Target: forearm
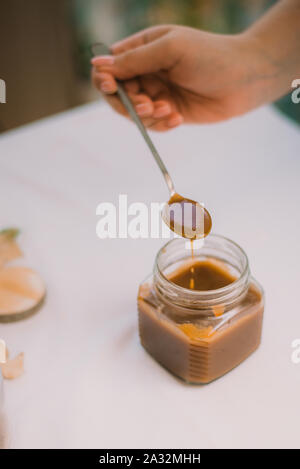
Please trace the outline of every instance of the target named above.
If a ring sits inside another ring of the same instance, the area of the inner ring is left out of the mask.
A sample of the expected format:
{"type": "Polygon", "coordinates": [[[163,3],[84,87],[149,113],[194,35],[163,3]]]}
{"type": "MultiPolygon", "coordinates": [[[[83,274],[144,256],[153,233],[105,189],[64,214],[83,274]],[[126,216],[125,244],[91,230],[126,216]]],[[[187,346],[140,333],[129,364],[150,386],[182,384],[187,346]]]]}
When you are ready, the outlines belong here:
{"type": "Polygon", "coordinates": [[[296,78],[300,78],[300,0],[281,0],[276,4],[260,19],[245,32],[245,37],[252,41],[253,47],[265,58],[269,72],[269,76],[273,77],[274,94],[283,94],[289,91],[292,81],[296,78]]]}

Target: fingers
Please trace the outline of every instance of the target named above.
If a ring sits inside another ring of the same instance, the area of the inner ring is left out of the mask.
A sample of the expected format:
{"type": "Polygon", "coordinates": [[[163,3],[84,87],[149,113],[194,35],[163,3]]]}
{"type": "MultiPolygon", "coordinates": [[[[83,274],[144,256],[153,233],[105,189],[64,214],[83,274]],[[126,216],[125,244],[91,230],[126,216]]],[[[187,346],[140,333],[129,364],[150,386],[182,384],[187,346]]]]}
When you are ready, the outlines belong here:
{"type": "Polygon", "coordinates": [[[177,112],[171,112],[161,118],[154,118],[153,116],[149,118],[144,119],[143,122],[146,128],[157,131],[166,131],[171,129],[177,127],[183,123],[183,117],[177,112]]]}
{"type": "Polygon", "coordinates": [[[160,101],[156,101],[154,104],[154,108],[152,116],[155,119],[161,119],[168,116],[172,113],[172,107],[169,102],[161,100],[160,101]]]}
{"type": "MultiPolygon", "coordinates": [[[[102,73],[97,73],[94,69],[92,72],[92,79],[95,86],[103,95],[108,103],[112,106],[114,110],[123,115],[128,116],[127,112],[120,100],[117,94],[115,94],[117,86],[115,81],[111,75],[102,73]]],[[[154,104],[150,97],[144,94],[140,93],[140,88],[138,82],[131,81],[125,84],[128,94],[135,107],[136,111],[140,117],[148,117],[152,115],[154,108],[154,104]]]]}
{"type": "Polygon", "coordinates": [[[94,57],[91,61],[94,66],[101,72],[106,72],[111,74],[118,79],[124,80],[131,79],[135,77],[160,71],[171,67],[177,59],[176,48],[171,48],[173,52],[170,54],[170,46],[168,36],[169,35],[165,34],[146,44],[125,51],[115,55],[107,55],[94,57]]]}
{"type": "MultiPolygon", "coordinates": [[[[158,86],[159,80],[146,80],[142,81],[135,79],[123,82],[131,101],[134,105],[136,111],[140,117],[146,128],[158,131],[165,131],[176,127],[182,123],[183,119],[176,106],[174,101],[167,91],[165,87],[158,86]],[[157,94],[153,98],[149,96],[149,84],[152,84],[151,94],[157,94]],[[146,93],[141,92],[146,88],[146,93]]],[[[92,77],[94,84],[103,95],[112,108],[122,115],[128,117],[128,114],[115,91],[116,91],[116,83],[114,79],[110,74],[102,72],[97,72],[95,67],[92,72],[92,77]]]]}
{"type": "Polygon", "coordinates": [[[169,129],[177,127],[182,124],[184,120],[182,115],[180,113],[176,112],[174,112],[174,113],[170,115],[166,122],[166,124],[169,129]]]}
{"type": "Polygon", "coordinates": [[[116,92],[117,90],[117,84],[114,78],[111,74],[100,72],[96,73],[96,71],[95,71],[93,79],[93,81],[95,85],[98,89],[104,93],[108,94],[112,94],[116,92]]]}
{"type": "Polygon", "coordinates": [[[162,36],[167,33],[172,29],[172,25],[159,25],[161,26],[156,26],[145,29],[126,38],[119,41],[112,45],[111,50],[113,55],[117,55],[126,51],[140,46],[148,43],[162,36]]]}
{"type": "Polygon", "coordinates": [[[183,123],[183,118],[178,109],[175,97],[171,93],[165,80],[159,78],[166,75],[166,71],[171,68],[178,59],[178,48],[174,42],[173,27],[169,25],[163,25],[146,29],[114,44],[111,48],[112,55],[97,56],[92,59],[93,69],[93,81],[96,87],[104,94],[105,98],[115,110],[123,115],[128,115],[117,95],[117,80],[122,80],[138,114],[146,127],[156,130],[167,130],[183,123]]]}
{"type": "MultiPolygon", "coordinates": [[[[117,89],[117,84],[115,78],[110,73],[97,71],[95,67],[92,70],[92,77],[94,85],[102,92],[107,94],[111,94],[116,93],[117,89]]],[[[124,82],[124,86],[127,92],[127,93],[138,94],[141,88],[138,80],[134,79],[124,82]]]]}
{"type": "Polygon", "coordinates": [[[137,94],[139,95],[129,95],[137,113],[139,116],[144,118],[147,117],[152,116],[154,109],[154,104],[152,100],[146,95],[142,94],[137,94]]]}

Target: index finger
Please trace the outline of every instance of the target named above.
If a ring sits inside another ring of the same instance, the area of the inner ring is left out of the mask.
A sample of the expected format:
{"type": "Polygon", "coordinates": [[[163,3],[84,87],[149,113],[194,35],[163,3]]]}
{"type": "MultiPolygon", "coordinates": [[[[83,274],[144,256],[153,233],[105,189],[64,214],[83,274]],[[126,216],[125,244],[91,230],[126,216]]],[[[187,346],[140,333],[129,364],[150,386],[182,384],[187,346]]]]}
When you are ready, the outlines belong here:
{"type": "Polygon", "coordinates": [[[112,54],[119,54],[146,44],[160,37],[169,32],[172,27],[171,25],[162,25],[158,26],[155,26],[147,28],[132,35],[113,44],[110,49],[111,49],[112,54]]]}

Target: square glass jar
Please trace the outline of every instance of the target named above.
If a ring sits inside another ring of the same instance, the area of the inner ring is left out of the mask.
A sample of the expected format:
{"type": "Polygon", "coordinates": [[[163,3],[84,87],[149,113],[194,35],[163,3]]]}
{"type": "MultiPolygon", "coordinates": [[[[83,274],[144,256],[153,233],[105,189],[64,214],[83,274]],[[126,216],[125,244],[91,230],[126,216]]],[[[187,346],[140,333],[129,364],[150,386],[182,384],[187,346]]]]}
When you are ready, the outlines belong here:
{"type": "Polygon", "coordinates": [[[248,259],[244,251],[233,241],[218,235],[210,235],[200,248],[187,249],[187,241],[183,239],[174,239],[167,243],[157,254],[153,273],[140,286],[138,294],[139,330],[141,344],[158,362],[175,375],[189,383],[208,383],[226,373],[246,359],[260,345],[264,304],[264,294],[262,288],[250,274],[248,259]],[[171,281],[181,270],[202,261],[208,262],[227,273],[232,279],[231,283],[221,288],[206,291],[185,288],[171,281]]]}

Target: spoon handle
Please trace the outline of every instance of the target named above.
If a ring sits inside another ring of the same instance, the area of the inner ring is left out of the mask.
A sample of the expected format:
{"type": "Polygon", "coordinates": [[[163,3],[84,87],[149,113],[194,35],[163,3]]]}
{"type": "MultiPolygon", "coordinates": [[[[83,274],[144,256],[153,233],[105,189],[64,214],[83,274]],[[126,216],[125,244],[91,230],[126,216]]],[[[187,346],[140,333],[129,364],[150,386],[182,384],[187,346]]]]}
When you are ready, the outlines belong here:
{"type": "MultiPolygon", "coordinates": [[[[127,110],[130,116],[137,126],[140,131],[152,154],[162,173],[164,177],[170,192],[171,197],[175,192],[175,188],[172,180],[167,169],[151,139],[142,122],[135,110],[120,80],[116,80],[117,82],[117,92],[123,104],[127,110]]],[[[94,56],[98,55],[109,54],[111,53],[109,48],[103,43],[97,43],[92,45],[92,52],[94,56]]]]}

